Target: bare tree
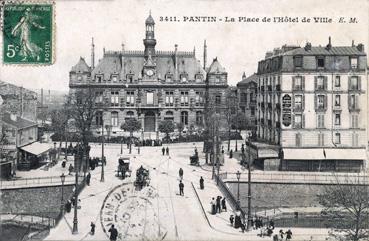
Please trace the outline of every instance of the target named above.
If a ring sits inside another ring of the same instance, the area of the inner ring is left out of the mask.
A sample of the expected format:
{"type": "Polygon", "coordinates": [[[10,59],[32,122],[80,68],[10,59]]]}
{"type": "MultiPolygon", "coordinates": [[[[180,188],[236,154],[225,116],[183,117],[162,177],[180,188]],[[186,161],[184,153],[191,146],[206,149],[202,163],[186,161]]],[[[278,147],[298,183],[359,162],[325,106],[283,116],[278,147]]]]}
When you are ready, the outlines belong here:
{"type": "MultiPolygon", "coordinates": [[[[77,133],[80,137],[84,155],[87,161],[89,153],[89,140],[92,134],[91,130],[92,126],[93,119],[95,116],[96,110],[94,106],[95,104],[95,93],[89,88],[87,89],[82,89],[78,90],[73,93],[69,94],[66,104],[67,105],[70,116],[74,121],[75,128],[77,133]]],[[[85,166],[84,171],[86,171],[87,163],[84,163],[85,166]]]]}
{"type": "Polygon", "coordinates": [[[318,195],[319,203],[324,206],[323,214],[324,212],[333,224],[331,235],[338,240],[350,240],[355,241],[364,240],[368,240],[369,236],[369,188],[367,180],[365,180],[366,176],[346,178],[344,181],[340,181],[336,177],[337,183],[334,185],[326,185],[324,191],[321,195],[318,195]]]}
{"type": "Polygon", "coordinates": [[[132,147],[132,142],[133,132],[139,131],[141,128],[141,122],[134,118],[130,118],[123,123],[122,122],[121,129],[130,133],[129,144],[129,152],[131,155],[132,147]]]}

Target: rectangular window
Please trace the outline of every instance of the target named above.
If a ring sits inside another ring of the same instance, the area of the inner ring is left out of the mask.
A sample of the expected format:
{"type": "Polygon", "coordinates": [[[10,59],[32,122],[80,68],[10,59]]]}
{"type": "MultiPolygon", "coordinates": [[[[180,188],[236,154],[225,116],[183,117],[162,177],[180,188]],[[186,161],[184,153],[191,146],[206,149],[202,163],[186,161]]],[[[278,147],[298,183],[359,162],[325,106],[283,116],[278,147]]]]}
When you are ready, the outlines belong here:
{"type": "Polygon", "coordinates": [[[358,147],[359,145],[359,137],[358,133],[352,133],[352,144],[354,147],[358,147]]]}
{"type": "Polygon", "coordinates": [[[134,106],[135,102],[134,91],[127,91],[126,94],[127,95],[126,100],[126,106],[134,106]]]}
{"type": "Polygon", "coordinates": [[[154,103],[154,93],[152,92],[147,92],[146,95],[146,104],[149,105],[153,105],[154,103]]]}
{"type": "Polygon", "coordinates": [[[294,117],[294,128],[302,128],[302,115],[300,114],[295,114],[294,117]]]}
{"type": "Polygon", "coordinates": [[[323,128],[325,127],[324,120],[325,119],[324,116],[325,118],[324,114],[318,114],[317,117],[317,128],[323,128]]]}
{"type": "Polygon", "coordinates": [[[295,95],[294,98],[294,108],[297,110],[302,110],[302,95],[295,95]]]}
{"type": "Polygon", "coordinates": [[[195,105],[198,106],[202,106],[204,105],[203,100],[203,92],[196,92],[195,101],[195,105]]]}
{"type": "Polygon", "coordinates": [[[172,91],[168,91],[164,93],[166,94],[165,98],[165,105],[168,106],[174,106],[174,93],[172,91]]]}
{"type": "Polygon", "coordinates": [[[95,93],[95,103],[102,103],[103,101],[103,92],[102,91],[98,91],[96,92],[95,93]]]}
{"type": "Polygon", "coordinates": [[[341,85],[340,76],[335,76],[335,87],[340,87],[341,85]]]}
{"type": "Polygon", "coordinates": [[[189,102],[188,91],[182,91],[181,94],[181,98],[180,100],[181,106],[189,106],[189,102]]]}
{"type": "Polygon", "coordinates": [[[303,57],[301,56],[295,56],[294,59],[294,66],[297,67],[302,67],[303,65],[303,57]]]}
{"type": "Polygon", "coordinates": [[[341,134],[339,133],[335,133],[335,137],[334,142],[336,144],[341,144],[341,134]]]}
{"type": "Polygon", "coordinates": [[[317,109],[321,110],[325,109],[325,95],[318,95],[317,98],[317,109]]]}
{"type": "Polygon", "coordinates": [[[341,114],[340,113],[336,113],[335,116],[335,124],[336,126],[340,126],[341,124],[341,114]]]}
{"type": "Polygon", "coordinates": [[[102,81],[102,77],[103,76],[100,75],[96,76],[96,79],[98,83],[101,83],[102,81]]]}
{"type": "Polygon", "coordinates": [[[302,90],[302,78],[301,76],[298,76],[294,77],[294,90],[302,90]]]}
{"type": "Polygon", "coordinates": [[[318,57],[317,60],[317,67],[320,68],[324,68],[325,64],[325,62],[324,57],[318,57]]]}
{"type": "Polygon", "coordinates": [[[358,77],[356,76],[351,76],[350,81],[349,89],[352,90],[359,90],[358,81],[358,77]]]}
{"type": "Polygon", "coordinates": [[[352,69],[356,69],[358,66],[358,58],[354,57],[350,58],[350,64],[352,69]]]}
{"type": "Polygon", "coordinates": [[[358,115],[356,114],[352,114],[351,117],[351,128],[357,128],[359,127],[358,122],[359,118],[358,120],[358,115]]]}
{"type": "Polygon", "coordinates": [[[341,105],[340,102],[341,98],[340,97],[342,96],[338,95],[335,95],[335,106],[340,106],[341,105]]]}
{"type": "Polygon", "coordinates": [[[98,111],[97,113],[96,111],[95,120],[97,126],[101,126],[103,122],[103,113],[100,111],[98,111]]]}
{"type": "Polygon", "coordinates": [[[115,91],[111,92],[111,106],[119,106],[119,93],[118,91],[115,91]]]}
{"type": "Polygon", "coordinates": [[[324,86],[325,88],[324,83],[324,77],[322,76],[318,76],[317,79],[317,87],[316,85],[317,90],[323,90],[325,89],[324,86]]]}
{"type": "Polygon", "coordinates": [[[112,112],[111,115],[111,122],[112,126],[118,126],[118,112],[112,112]]]}

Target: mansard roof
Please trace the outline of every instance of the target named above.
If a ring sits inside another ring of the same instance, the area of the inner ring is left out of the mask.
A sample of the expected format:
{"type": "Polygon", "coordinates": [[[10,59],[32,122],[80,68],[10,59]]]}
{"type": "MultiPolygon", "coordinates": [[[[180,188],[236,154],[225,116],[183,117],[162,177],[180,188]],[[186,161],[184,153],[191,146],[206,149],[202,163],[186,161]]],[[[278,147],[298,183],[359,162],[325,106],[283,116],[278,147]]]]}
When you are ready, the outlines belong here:
{"type": "Polygon", "coordinates": [[[313,46],[310,48],[306,48],[302,47],[291,50],[283,53],[283,55],[366,55],[364,51],[360,51],[357,46],[334,46],[330,48],[319,46],[315,47],[313,46]]]}
{"type": "Polygon", "coordinates": [[[87,64],[84,58],[80,57],[79,62],[74,66],[73,66],[71,71],[74,72],[90,72],[90,68],[87,64]]]}
{"type": "Polygon", "coordinates": [[[250,85],[248,84],[252,82],[256,84],[258,79],[258,77],[255,73],[250,76],[246,78],[246,77],[244,73],[242,81],[238,82],[237,85],[238,86],[245,86],[250,85]]]}
{"type": "MultiPolygon", "coordinates": [[[[142,70],[144,66],[144,51],[106,51],[103,57],[92,72],[92,78],[94,78],[96,74],[103,74],[105,80],[109,80],[112,74],[119,74],[121,79],[126,79],[127,74],[133,75],[134,79],[142,78],[142,70]]],[[[178,79],[180,74],[187,74],[189,80],[194,80],[196,75],[199,74],[206,75],[205,71],[202,68],[200,63],[196,58],[193,52],[177,52],[175,56],[175,51],[157,51],[154,60],[156,64],[157,77],[160,79],[164,79],[167,74],[172,74],[174,78],[177,77],[178,79]],[[177,58],[178,76],[175,76],[175,62],[177,58]]]]}

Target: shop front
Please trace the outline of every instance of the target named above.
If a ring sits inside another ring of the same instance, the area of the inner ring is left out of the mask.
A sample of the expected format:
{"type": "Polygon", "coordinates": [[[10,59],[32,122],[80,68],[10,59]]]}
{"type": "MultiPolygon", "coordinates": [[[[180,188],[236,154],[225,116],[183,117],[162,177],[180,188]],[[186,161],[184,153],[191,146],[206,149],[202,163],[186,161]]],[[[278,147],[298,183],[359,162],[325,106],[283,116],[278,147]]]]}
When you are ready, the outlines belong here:
{"type": "Polygon", "coordinates": [[[18,169],[23,170],[28,170],[37,168],[45,164],[49,161],[49,151],[51,148],[50,144],[37,142],[35,142],[28,145],[20,147],[19,149],[18,156],[18,169]]]}

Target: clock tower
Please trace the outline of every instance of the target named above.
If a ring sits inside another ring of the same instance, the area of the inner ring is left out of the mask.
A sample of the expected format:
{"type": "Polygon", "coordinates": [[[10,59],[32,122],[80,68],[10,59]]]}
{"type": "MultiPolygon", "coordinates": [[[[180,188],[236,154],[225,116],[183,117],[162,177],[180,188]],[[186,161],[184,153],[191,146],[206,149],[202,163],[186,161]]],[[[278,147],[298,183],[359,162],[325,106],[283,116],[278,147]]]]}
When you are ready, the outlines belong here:
{"type": "Polygon", "coordinates": [[[151,15],[151,10],[148,18],[147,18],[145,22],[146,28],[146,35],[144,40],[143,41],[145,48],[144,52],[144,56],[143,77],[146,79],[152,79],[156,74],[156,55],[155,51],[156,41],[154,34],[154,28],[155,24],[154,20],[151,15]]]}

